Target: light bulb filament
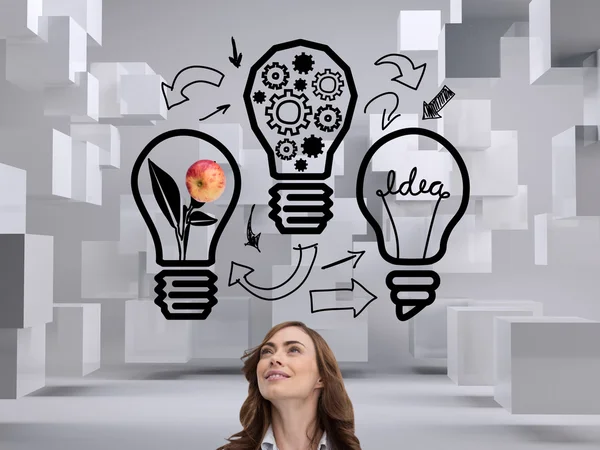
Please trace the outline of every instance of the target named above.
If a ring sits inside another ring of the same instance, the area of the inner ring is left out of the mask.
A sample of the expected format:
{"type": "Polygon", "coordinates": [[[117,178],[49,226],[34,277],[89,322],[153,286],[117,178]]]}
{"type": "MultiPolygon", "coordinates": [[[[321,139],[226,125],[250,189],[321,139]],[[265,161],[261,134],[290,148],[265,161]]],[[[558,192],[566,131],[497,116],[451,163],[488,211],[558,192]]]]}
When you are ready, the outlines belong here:
{"type": "Polygon", "coordinates": [[[390,222],[394,235],[396,250],[396,258],[400,258],[400,250],[398,232],[389,207],[384,197],[389,195],[414,196],[418,196],[422,194],[430,194],[438,197],[435,205],[430,223],[422,257],[426,257],[428,246],[430,239],[436,214],[441,200],[450,197],[450,193],[444,190],[444,184],[440,181],[434,181],[427,187],[427,180],[423,179],[419,182],[418,191],[413,191],[413,186],[417,173],[417,167],[413,167],[410,172],[408,179],[399,184],[397,188],[395,187],[396,183],[396,174],[395,170],[388,171],[387,178],[387,191],[383,192],[380,188],[376,191],[376,195],[381,198],[390,222]]]}

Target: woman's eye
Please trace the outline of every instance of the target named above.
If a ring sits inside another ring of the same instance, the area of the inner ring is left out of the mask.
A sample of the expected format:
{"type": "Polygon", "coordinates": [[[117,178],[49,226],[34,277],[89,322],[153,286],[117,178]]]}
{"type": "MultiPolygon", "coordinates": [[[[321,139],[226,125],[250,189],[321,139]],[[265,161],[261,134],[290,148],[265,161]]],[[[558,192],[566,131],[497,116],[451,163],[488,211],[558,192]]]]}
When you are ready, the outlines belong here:
{"type": "Polygon", "coordinates": [[[267,349],[262,349],[261,351],[261,355],[263,355],[271,351],[269,350],[271,349],[265,348],[267,349]]]}
{"type": "Polygon", "coordinates": [[[300,352],[300,349],[297,347],[292,347],[291,346],[290,351],[294,352],[292,351],[300,352]]]}

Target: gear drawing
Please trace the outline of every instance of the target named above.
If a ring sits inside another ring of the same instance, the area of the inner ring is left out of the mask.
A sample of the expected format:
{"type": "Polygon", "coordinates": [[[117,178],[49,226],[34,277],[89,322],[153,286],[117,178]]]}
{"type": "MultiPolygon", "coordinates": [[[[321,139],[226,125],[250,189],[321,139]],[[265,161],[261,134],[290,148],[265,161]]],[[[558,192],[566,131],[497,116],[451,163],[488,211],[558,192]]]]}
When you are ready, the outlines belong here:
{"type": "Polygon", "coordinates": [[[318,108],[314,116],[314,123],[317,128],[324,132],[332,132],[337,129],[340,125],[342,120],[342,115],[340,110],[336,107],[329,105],[325,105],[318,108]]]}
{"type": "Polygon", "coordinates": [[[342,74],[338,72],[334,72],[330,69],[326,68],[323,72],[318,72],[315,77],[312,83],[313,93],[322,100],[328,101],[332,101],[342,94],[345,83],[343,79],[342,74]],[[333,87],[327,86],[327,84],[332,84],[333,87]]]}
{"type": "Polygon", "coordinates": [[[307,87],[307,85],[306,80],[302,79],[298,78],[300,79],[295,80],[294,84],[294,88],[299,91],[304,91],[307,87]]]}
{"type": "Polygon", "coordinates": [[[270,105],[265,108],[265,113],[268,118],[267,125],[272,129],[276,130],[281,135],[289,135],[294,136],[299,134],[301,128],[307,128],[310,123],[309,118],[312,114],[312,107],[308,104],[309,98],[304,94],[296,94],[290,89],[286,89],[280,94],[273,94],[270,100],[270,105]],[[293,104],[297,110],[295,119],[291,120],[280,116],[280,108],[285,105],[293,104]]]}
{"type": "Polygon", "coordinates": [[[297,146],[295,142],[289,139],[283,139],[277,143],[275,150],[276,155],[281,159],[288,161],[292,159],[296,156],[297,152],[297,146]]]}
{"type": "Polygon", "coordinates": [[[294,164],[295,169],[300,172],[302,172],[306,171],[307,167],[307,163],[306,160],[302,159],[298,159],[294,164]]]}
{"type": "Polygon", "coordinates": [[[325,145],[321,137],[317,137],[316,138],[314,134],[309,137],[305,137],[302,145],[302,149],[304,150],[301,152],[309,157],[313,157],[316,158],[323,153],[323,148],[325,145]]]}
{"type": "Polygon", "coordinates": [[[293,62],[294,70],[302,74],[307,74],[313,70],[314,62],[312,55],[307,55],[304,51],[300,55],[296,55],[293,62]]]}
{"type": "Polygon", "coordinates": [[[262,76],[263,84],[269,88],[274,90],[278,90],[286,85],[290,76],[287,67],[277,62],[272,62],[274,63],[268,65],[263,69],[262,76]]]}
{"type": "Polygon", "coordinates": [[[266,96],[264,92],[262,91],[258,91],[253,94],[253,99],[257,104],[261,104],[266,100],[266,96]]]}

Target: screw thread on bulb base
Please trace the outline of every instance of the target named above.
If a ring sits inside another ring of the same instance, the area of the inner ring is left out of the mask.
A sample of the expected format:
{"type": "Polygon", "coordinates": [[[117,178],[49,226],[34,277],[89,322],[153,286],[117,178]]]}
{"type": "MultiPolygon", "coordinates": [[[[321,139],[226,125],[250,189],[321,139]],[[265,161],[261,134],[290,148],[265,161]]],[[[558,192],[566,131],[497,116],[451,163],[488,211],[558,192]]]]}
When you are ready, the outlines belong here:
{"type": "Polygon", "coordinates": [[[213,308],[218,302],[214,295],[218,290],[215,284],[218,278],[211,270],[200,269],[202,270],[164,270],[158,273],[155,277],[157,285],[154,291],[158,295],[153,302],[160,307],[163,316],[168,320],[206,320],[213,308]]]}
{"type": "Polygon", "coordinates": [[[389,273],[386,278],[386,285],[390,290],[390,298],[396,306],[396,316],[398,320],[403,321],[409,320],[435,301],[436,295],[435,290],[440,286],[440,277],[435,271],[429,270],[397,270],[389,273]],[[404,293],[427,293],[427,297],[417,296],[411,298],[399,297],[404,293]],[[428,279],[429,283],[425,283],[424,278],[428,279]],[[413,281],[413,283],[408,283],[405,281],[413,281]],[[410,309],[406,308],[413,307],[410,309]]]}
{"type": "Polygon", "coordinates": [[[272,209],[268,216],[274,221],[278,231],[282,234],[321,234],[326,227],[329,220],[334,217],[330,209],[333,204],[331,197],[333,191],[326,183],[277,183],[268,191],[272,198],[268,204],[272,209]]]}

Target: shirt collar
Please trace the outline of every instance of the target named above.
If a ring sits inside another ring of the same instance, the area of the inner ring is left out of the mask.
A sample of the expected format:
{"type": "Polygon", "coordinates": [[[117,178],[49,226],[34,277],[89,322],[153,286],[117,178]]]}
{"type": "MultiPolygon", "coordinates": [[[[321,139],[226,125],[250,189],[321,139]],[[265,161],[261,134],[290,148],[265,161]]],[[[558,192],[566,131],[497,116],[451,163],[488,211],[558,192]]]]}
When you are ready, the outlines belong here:
{"type": "MultiPolygon", "coordinates": [[[[270,424],[261,444],[261,450],[278,450],[276,446],[275,439],[271,425],[270,424]]],[[[317,448],[319,450],[329,450],[327,442],[327,437],[326,432],[324,432],[317,448]]]]}

